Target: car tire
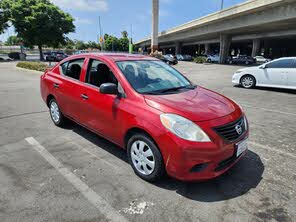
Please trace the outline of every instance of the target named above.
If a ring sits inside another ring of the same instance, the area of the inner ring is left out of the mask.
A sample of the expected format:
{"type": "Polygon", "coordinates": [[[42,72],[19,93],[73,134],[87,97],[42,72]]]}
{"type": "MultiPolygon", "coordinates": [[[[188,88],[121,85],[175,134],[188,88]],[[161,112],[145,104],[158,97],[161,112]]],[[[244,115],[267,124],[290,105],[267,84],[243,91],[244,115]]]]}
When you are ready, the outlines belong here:
{"type": "Polygon", "coordinates": [[[50,116],[52,120],[55,125],[60,127],[64,126],[66,121],[66,117],[64,116],[60,110],[60,109],[56,100],[54,98],[50,100],[49,104],[49,108],[50,116]]]}
{"type": "Polygon", "coordinates": [[[241,86],[248,89],[250,88],[254,88],[256,85],[256,80],[254,76],[250,75],[243,75],[245,76],[241,77],[240,82],[241,86]]]}
{"type": "Polygon", "coordinates": [[[233,64],[233,61],[229,61],[229,64],[233,64]]]}
{"type": "Polygon", "coordinates": [[[128,140],[127,147],[128,158],[129,162],[133,169],[136,175],[145,180],[151,182],[159,180],[163,178],[165,174],[165,169],[162,156],[157,146],[152,139],[148,136],[142,133],[136,133],[128,140]]]}
{"type": "Polygon", "coordinates": [[[246,61],[245,64],[248,65],[249,65],[249,61],[246,61]]]}

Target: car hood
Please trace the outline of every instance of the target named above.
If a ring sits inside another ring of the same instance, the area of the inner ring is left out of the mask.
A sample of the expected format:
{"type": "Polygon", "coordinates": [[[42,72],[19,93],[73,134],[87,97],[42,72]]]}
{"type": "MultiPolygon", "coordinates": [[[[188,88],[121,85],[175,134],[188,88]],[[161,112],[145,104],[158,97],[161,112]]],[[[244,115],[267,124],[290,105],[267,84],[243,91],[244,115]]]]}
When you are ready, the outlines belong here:
{"type": "Polygon", "coordinates": [[[234,102],[227,98],[221,95],[209,90],[205,89],[201,87],[197,87],[197,88],[193,90],[189,90],[181,93],[164,95],[145,95],[145,100],[148,105],[165,113],[170,113],[177,114],[195,122],[202,121],[210,120],[222,117],[230,114],[235,111],[238,107],[234,102]]]}
{"type": "Polygon", "coordinates": [[[249,67],[240,69],[237,71],[247,71],[258,70],[259,68],[259,66],[255,66],[253,67],[249,67]]]}

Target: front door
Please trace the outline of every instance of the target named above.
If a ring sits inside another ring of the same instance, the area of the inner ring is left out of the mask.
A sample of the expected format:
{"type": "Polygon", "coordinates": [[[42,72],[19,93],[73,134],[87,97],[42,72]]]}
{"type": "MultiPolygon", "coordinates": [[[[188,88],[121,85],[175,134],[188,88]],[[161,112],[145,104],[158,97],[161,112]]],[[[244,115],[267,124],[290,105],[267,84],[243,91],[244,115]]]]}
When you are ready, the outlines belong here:
{"type": "Polygon", "coordinates": [[[113,73],[108,66],[104,63],[96,59],[90,59],[88,65],[87,71],[85,77],[85,82],[83,90],[83,94],[87,95],[87,100],[85,100],[81,108],[80,122],[87,127],[93,130],[107,138],[115,142],[118,142],[118,138],[122,135],[122,125],[121,110],[120,108],[124,102],[124,98],[121,98],[116,95],[102,94],[100,92],[100,85],[104,83],[112,83],[119,84],[113,73]]]}

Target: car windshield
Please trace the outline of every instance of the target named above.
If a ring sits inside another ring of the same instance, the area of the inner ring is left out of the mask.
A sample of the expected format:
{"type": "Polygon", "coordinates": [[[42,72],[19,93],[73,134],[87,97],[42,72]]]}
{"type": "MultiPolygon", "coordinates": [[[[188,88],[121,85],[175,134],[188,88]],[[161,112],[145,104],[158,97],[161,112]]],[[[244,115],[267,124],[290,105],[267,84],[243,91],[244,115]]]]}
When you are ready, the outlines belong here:
{"type": "Polygon", "coordinates": [[[161,61],[121,61],[116,63],[133,88],[138,92],[142,94],[153,94],[174,93],[178,92],[182,90],[189,90],[195,87],[181,74],[176,70],[170,66],[161,61]]]}

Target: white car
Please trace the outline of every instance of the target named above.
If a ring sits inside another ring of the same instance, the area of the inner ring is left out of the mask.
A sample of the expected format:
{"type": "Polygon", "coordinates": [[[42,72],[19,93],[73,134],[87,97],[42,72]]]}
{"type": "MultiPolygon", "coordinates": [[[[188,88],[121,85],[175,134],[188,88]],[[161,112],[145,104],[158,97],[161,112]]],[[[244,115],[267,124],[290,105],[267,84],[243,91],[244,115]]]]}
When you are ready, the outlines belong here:
{"type": "Polygon", "coordinates": [[[257,60],[255,61],[258,63],[264,63],[272,61],[271,60],[262,56],[256,56],[253,58],[257,60]]]}
{"type": "Polygon", "coordinates": [[[243,86],[245,88],[251,88],[256,86],[271,87],[292,89],[296,89],[296,57],[289,57],[277,59],[267,63],[261,65],[257,67],[252,67],[240,69],[234,73],[232,79],[232,83],[243,86]]]}
{"type": "Polygon", "coordinates": [[[211,63],[218,62],[219,62],[220,56],[218,55],[209,55],[207,58],[207,62],[211,63]]]}

